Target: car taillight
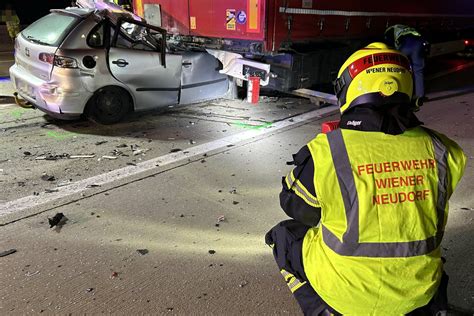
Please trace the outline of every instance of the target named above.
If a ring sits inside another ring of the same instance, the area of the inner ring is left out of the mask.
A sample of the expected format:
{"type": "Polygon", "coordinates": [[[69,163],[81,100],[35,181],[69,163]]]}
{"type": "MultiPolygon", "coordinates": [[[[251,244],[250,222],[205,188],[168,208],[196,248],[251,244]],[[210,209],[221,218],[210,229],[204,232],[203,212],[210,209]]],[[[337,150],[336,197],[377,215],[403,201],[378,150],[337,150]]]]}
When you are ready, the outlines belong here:
{"type": "Polygon", "coordinates": [[[39,59],[44,62],[51,64],[53,64],[55,55],[54,54],[46,53],[40,53],[39,55],[39,59]]]}
{"type": "Polygon", "coordinates": [[[70,57],[60,56],[55,55],[54,58],[54,66],[62,68],[78,68],[78,64],[76,60],[76,59],[70,57]]]}

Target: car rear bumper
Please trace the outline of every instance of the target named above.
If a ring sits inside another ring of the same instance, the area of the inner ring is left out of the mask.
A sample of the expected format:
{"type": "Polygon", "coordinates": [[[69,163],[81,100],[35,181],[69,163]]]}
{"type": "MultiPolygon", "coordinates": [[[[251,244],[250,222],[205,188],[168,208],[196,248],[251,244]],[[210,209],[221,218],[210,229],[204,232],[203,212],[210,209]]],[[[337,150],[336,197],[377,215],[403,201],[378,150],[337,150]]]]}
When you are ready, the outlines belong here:
{"type": "MultiPolygon", "coordinates": [[[[83,112],[87,101],[92,94],[83,90],[81,81],[74,85],[79,89],[69,90],[64,89],[60,81],[55,80],[45,81],[32,75],[22,67],[15,64],[10,69],[10,76],[15,88],[20,96],[34,105],[34,106],[52,116],[63,119],[70,119],[79,117],[83,112]]],[[[67,86],[71,86],[70,81],[67,86]]]]}

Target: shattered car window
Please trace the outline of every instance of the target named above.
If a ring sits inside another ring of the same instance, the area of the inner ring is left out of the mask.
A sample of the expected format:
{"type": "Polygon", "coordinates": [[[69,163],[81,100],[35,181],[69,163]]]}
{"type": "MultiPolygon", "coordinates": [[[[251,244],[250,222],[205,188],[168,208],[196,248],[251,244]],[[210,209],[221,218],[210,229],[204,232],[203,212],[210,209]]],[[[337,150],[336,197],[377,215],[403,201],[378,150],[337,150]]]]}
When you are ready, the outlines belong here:
{"type": "Polygon", "coordinates": [[[103,47],[105,43],[104,44],[105,30],[105,22],[103,22],[99,24],[89,33],[87,40],[87,44],[92,47],[95,48],[103,47]]]}
{"type": "Polygon", "coordinates": [[[141,50],[156,51],[161,51],[161,34],[155,32],[143,26],[133,23],[125,22],[121,24],[116,46],[121,48],[125,48],[141,50]]]}
{"type": "Polygon", "coordinates": [[[43,45],[54,46],[58,46],[77,22],[79,18],[59,13],[50,13],[50,14],[38,20],[29,26],[21,33],[23,37],[32,42],[43,45]]]}

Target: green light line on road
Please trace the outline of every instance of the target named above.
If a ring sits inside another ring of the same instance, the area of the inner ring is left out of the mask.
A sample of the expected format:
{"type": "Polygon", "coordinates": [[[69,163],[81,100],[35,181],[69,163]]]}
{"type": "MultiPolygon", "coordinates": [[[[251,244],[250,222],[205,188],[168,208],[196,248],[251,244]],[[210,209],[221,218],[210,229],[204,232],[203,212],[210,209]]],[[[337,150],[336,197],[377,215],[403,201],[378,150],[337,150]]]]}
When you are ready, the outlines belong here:
{"type": "Polygon", "coordinates": [[[236,121],[232,123],[232,124],[238,127],[240,127],[246,129],[260,129],[267,128],[272,126],[272,123],[270,122],[266,122],[262,124],[257,125],[245,123],[244,123],[236,121]]]}
{"type": "Polygon", "coordinates": [[[76,133],[66,132],[60,132],[52,131],[48,131],[46,134],[47,136],[58,139],[62,140],[65,139],[73,137],[77,135],[76,133]]]}
{"type": "Polygon", "coordinates": [[[11,110],[10,115],[15,119],[19,119],[23,116],[26,111],[27,110],[21,109],[16,109],[12,111],[11,110]]]}

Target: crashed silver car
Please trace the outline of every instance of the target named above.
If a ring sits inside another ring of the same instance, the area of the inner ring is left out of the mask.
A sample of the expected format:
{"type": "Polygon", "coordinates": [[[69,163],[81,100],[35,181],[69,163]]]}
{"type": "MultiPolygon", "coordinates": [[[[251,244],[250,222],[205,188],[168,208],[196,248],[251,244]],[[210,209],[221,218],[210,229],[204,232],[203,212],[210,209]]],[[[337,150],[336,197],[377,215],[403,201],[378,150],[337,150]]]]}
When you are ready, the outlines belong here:
{"type": "Polygon", "coordinates": [[[148,24],[143,20],[117,7],[105,5],[101,8],[81,8],[73,7],[60,10],[52,10],[50,14],[38,20],[20,33],[15,41],[15,63],[10,69],[10,75],[19,95],[39,109],[54,117],[64,119],[74,119],[84,114],[101,123],[108,124],[120,121],[131,111],[146,110],[176,104],[186,104],[221,97],[227,92],[229,84],[227,76],[219,73],[222,65],[215,57],[203,51],[172,51],[167,47],[165,30],[148,24]]]}

